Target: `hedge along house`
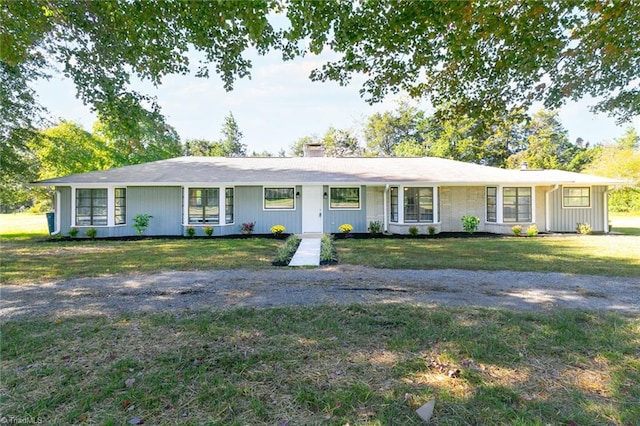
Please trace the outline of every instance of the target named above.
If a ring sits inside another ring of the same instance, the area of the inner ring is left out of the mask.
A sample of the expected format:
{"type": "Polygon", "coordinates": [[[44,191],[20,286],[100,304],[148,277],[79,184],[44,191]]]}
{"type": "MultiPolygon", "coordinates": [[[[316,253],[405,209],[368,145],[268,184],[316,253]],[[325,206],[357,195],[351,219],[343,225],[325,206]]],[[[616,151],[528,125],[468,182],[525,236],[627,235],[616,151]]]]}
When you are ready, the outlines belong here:
{"type": "Polygon", "coordinates": [[[608,232],[607,189],[622,182],[600,177],[556,170],[509,170],[437,158],[334,158],[307,156],[296,158],[258,158],[184,157],[45,180],[35,184],[55,188],[55,233],[66,235],[72,227],[78,227],[82,237],[88,228],[96,228],[98,237],[115,237],[135,235],[134,217],[140,213],[153,216],[144,235],[166,236],[185,235],[187,226],[195,227],[198,235],[203,235],[202,227],[213,226],[215,236],[240,234],[242,222],[255,222],[255,233],[269,233],[270,226],[284,224],[287,233],[336,233],[342,223],[352,224],[355,232],[366,233],[370,222],[379,221],[388,233],[406,234],[413,225],[423,234],[432,226],[436,232],[462,232],[462,216],[473,215],[480,219],[478,231],[509,234],[513,225],[536,225],[540,231],[574,232],[578,223],[588,223],[593,231],[608,232]]]}

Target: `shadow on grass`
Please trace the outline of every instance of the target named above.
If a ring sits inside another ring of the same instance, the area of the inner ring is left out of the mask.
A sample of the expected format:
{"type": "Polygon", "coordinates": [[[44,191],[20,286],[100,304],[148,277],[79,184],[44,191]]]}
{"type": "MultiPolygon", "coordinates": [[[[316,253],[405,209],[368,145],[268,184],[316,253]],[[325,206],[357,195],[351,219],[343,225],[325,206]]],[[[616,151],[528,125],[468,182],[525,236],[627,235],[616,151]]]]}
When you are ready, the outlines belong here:
{"type": "Polygon", "coordinates": [[[521,314],[503,310],[424,308],[401,305],[350,306],[340,307],[241,309],[224,312],[183,312],[179,314],[130,315],[111,318],[90,316],[2,323],[3,416],[42,418],[45,423],[74,423],[84,419],[89,422],[123,424],[135,416],[150,424],[181,422],[239,424],[304,424],[323,423],[422,424],[413,411],[432,398],[437,402],[432,422],[442,425],[477,424],[632,424],[640,415],[637,398],[640,393],[640,366],[637,356],[640,328],[639,319],[610,314],[560,310],[542,314],[521,314]]]}

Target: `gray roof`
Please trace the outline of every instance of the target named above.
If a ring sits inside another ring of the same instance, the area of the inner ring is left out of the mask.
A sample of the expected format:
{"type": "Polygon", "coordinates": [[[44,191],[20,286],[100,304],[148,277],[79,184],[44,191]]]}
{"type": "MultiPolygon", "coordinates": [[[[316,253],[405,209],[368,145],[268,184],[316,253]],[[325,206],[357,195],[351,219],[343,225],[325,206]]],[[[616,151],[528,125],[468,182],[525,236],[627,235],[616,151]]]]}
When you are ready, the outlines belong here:
{"type": "Polygon", "coordinates": [[[50,179],[36,182],[37,185],[102,185],[119,184],[153,186],[170,185],[217,184],[250,185],[261,184],[329,184],[341,183],[354,184],[384,184],[391,183],[455,185],[515,184],[571,184],[616,185],[626,182],[595,176],[556,170],[510,170],[432,157],[412,158],[354,158],[298,157],[293,158],[273,157],[226,158],[222,157],[180,157],[160,161],[50,179]]]}

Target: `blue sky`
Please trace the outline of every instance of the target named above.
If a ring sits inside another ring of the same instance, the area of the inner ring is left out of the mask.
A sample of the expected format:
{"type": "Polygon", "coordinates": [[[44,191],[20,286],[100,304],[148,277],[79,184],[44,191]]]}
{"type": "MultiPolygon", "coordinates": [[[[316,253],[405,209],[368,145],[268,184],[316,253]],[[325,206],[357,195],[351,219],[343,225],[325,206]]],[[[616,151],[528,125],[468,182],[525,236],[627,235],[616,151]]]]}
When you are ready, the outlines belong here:
{"type": "MultiPolygon", "coordinates": [[[[217,140],[225,116],[233,112],[249,151],[261,152],[265,150],[275,154],[282,148],[288,151],[289,146],[301,137],[314,134],[321,135],[331,126],[342,129],[351,128],[357,131],[362,129],[367,117],[375,113],[396,108],[399,96],[390,96],[382,103],[369,105],[358,95],[363,78],[355,77],[350,85],[343,87],[333,82],[311,82],[308,77],[311,70],[322,65],[328,57],[309,56],[289,62],[282,62],[278,54],[274,53],[263,57],[255,57],[252,78],[237,81],[233,91],[225,92],[221,80],[212,72],[212,77],[205,79],[188,76],[168,76],[157,90],[151,84],[135,83],[133,87],[145,93],[155,95],[168,121],[178,132],[182,140],[197,138],[217,140]]],[[[560,109],[560,118],[572,141],[579,137],[591,143],[605,143],[621,136],[630,124],[640,131],[640,117],[636,117],[632,123],[617,126],[614,120],[604,115],[594,115],[588,109],[589,99],[576,103],[571,103],[560,109]]],[[[41,82],[36,85],[42,104],[47,107],[52,117],[75,121],[90,131],[95,118],[87,107],[75,98],[75,89],[71,81],[56,76],[47,82],[41,82]]],[[[418,104],[419,108],[429,109],[427,104],[418,104]]]]}

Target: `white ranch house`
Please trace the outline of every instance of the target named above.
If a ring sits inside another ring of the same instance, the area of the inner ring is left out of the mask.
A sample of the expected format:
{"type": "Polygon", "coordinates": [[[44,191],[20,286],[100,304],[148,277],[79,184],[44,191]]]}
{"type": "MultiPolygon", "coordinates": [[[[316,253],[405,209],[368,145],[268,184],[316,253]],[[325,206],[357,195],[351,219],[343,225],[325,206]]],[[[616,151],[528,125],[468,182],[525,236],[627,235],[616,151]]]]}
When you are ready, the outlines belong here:
{"type": "Polygon", "coordinates": [[[557,170],[509,170],[437,158],[332,158],[308,156],[296,158],[254,158],[184,157],[45,180],[35,184],[55,188],[55,233],[67,234],[72,227],[79,227],[81,237],[88,228],[96,228],[98,237],[117,237],[135,235],[133,220],[138,213],[153,215],[145,236],[184,236],[188,226],[196,227],[197,235],[203,235],[202,226],[213,226],[215,236],[239,234],[242,222],[256,222],[254,233],[266,234],[273,225],[284,224],[287,233],[336,233],[340,224],[351,223],[357,233],[367,232],[370,221],[379,221],[387,233],[404,234],[415,225],[423,235],[431,226],[438,232],[462,232],[461,216],[472,215],[480,218],[479,231],[509,235],[512,226],[536,224],[541,232],[574,232],[578,223],[588,223],[595,232],[608,232],[607,190],[612,186],[624,183],[611,179],[557,170]]]}

